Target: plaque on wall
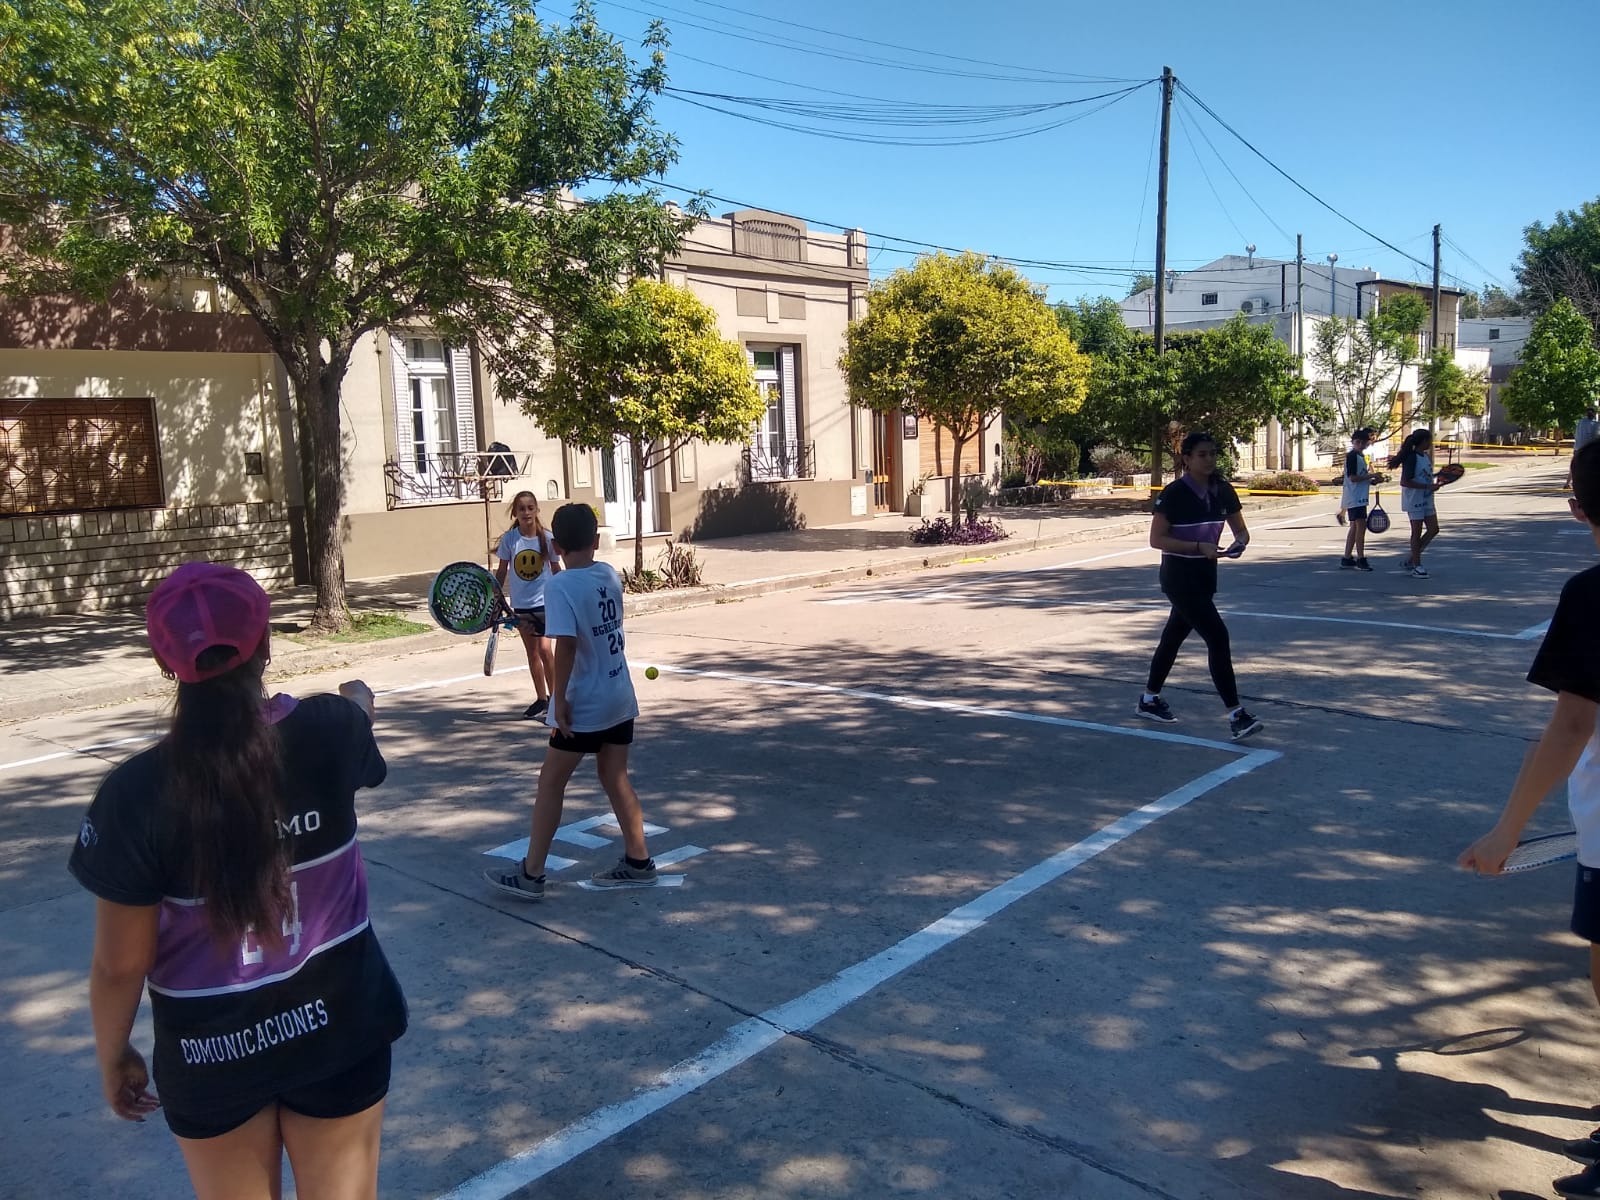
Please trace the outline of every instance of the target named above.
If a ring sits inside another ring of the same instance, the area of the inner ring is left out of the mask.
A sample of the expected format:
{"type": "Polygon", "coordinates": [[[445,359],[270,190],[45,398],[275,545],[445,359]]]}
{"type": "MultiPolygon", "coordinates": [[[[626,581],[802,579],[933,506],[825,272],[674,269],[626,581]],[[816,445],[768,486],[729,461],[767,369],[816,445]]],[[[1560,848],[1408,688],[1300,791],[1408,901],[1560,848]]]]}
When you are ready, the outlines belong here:
{"type": "Polygon", "coordinates": [[[902,412],[902,436],[904,440],[914,440],[918,438],[918,418],[913,412],[902,412]]]}

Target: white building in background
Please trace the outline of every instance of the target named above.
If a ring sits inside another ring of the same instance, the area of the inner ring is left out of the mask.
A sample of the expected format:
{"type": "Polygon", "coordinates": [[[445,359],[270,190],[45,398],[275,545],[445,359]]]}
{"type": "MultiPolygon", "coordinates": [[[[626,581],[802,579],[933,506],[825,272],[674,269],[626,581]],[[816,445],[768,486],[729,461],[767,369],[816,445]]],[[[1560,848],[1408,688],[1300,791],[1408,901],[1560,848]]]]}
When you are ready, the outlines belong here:
{"type": "MultiPolygon", "coordinates": [[[[1165,281],[1164,318],[1167,332],[1213,329],[1240,315],[1252,324],[1266,324],[1292,351],[1309,353],[1319,323],[1330,316],[1364,318],[1388,295],[1413,293],[1431,307],[1432,287],[1412,282],[1384,279],[1371,267],[1352,268],[1307,260],[1300,265],[1298,287],[1294,261],[1230,255],[1185,272],[1169,272],[1165,281]]],[[[1253,442],[1236,447],[1236,462],[1241,472],[1331,467],[1343,447],[1318,445],[1309,431],[1286,430],[1273,421],[1261,429],[1253,442]]],[[[1457,348],[1461,290],[1440,288],[1439,333],[1441,345],[1456,352],[1456,362],[1465,369],[1489,371],[1490,359],[1486,350],[1457,348]]],[[[1148,333],[1154,329],[1155,287],[1128,296],[1119,306],[1125,325],[1148,333]]],[[[1418,389],[1417,366],[1406,366],[1394,384],[1397,409],[1412,408],[1418,389]]],[[[1419,336],[1418,358],[1426,358],[1432,349],[1432,319],[1419,336]]],[[[1466,421],[1446,435],[1481,436],[1481,422],[1466,421]]],[[[1305,366],[1306,376],[1315,386],[1320,380],[1308,356],[1305,366]]],[[[1387,447],[1382,442],[1374,448],[1381,454],[1387,447]]]]}
{"type": "Polygon", "coordinates": [[[1501,393],[1513,370],[1520,364],[1522,353],[1531,332],[1532,318],[1523,316],[1464,318],[1460,323],[1459,344],[1464,350],[1487,351],[1490,388],[1486,436],[1496,439],[1504,439],[1520,433],[1520,427],[1506,415],[1501,399],[1501,393]]]}

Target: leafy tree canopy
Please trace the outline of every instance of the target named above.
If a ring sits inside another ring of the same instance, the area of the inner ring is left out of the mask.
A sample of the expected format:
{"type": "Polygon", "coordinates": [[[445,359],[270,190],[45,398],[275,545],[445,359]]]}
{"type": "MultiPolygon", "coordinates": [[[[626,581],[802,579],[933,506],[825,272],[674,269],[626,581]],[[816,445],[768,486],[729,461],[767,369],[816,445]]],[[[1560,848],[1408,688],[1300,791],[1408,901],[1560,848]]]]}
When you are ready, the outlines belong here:
{"type": "Polygon", "coordinates": [[[599,25],[585,0],[565,27],[543,21],[530,0],[207,0],[35,0],[0,11],[0,220],[14,228],[15,252],[0,268],[0,281],[12,291],[104,294],[130,275],[198,274],[215,278],[259,324],[293,383],[319,627],[348,623],[338,529],[343,500],[341,385],[357,339],[381,327],[424,320],[455,340],[475,339],[492,367],[503,351],[585,312],[627,277],[655,266],[691,219],[642,190],[611,187],[594,200],[575,204],[571,191],[595,183],[631,185],[662,172],[674,159],[673,141],[652,122],[651,100],[664,83],[661,29],[646,36],[647,63],[637,65],[599,25]]]}
{"type": "Polygon", "coordinates": [[[1524,228],[1525,247],[1515,268],[1523,299],[1535,314],[1544,311],[1565,297],[1592,326],[1600,325],[1600,197],[1569,211],[1559,211],[1549,226],[1537,221],[1524,228]]]}
{"type": "MultiPolygon", "coordinates": [[[[520,396],[523,407],[546,431],[573,445],[590,448],[610,447],[618,436],[629,439],[634,462],[636,529],[641,527],[645,471],[666,461],[688,441],[743,442],[766,408],[741,346],[720,336],[714,311],[686,289],[662,282],[637,280],[564,332],[552,347],[547,368],[536,344],[527,344],[528,356],[502,361],[502,392],[520,396]]],[[[635,539],[635,572],[643,570],[643,539],[635,539]]]]}
{"type": "Polygon", "coordinates": [[[979,433],[987,416],[1001,410],[1019,419],[1037,419],[1080,406],[1089,372],[1088,360],[1046,304],[1041,291],[1012,269],[974,253],[926,256],[873,285],[866,316],[850,325],[841,364],[856,400],[877,411],[909,410],[950,432],[953,441],[952,510],[961,470],[961,447],[979,433]]]}
{"type": "Polygon", "coordinates": [[[1176,445],[1189,430],[1207,429],[1223,444],[1253,440],[1256,430],[1270,419],[1286,421],[1311,415],[1318,411],[1298,375],[1296,358],[1266,325],[1253,325],[1240,315],[1222,325],[1205,331],[1181,331],[1167,335],[1165,353],[1157,358],[1150,336],[1132,332],[1126,353],[1098,356],[1082,416],[1117,443],[1131,449],[1148,449],[1153,429],[1162,429],[1165,449],[1176,463],[1176,445]]]}
{"type": "Polygon", "coordinates": [[[1519,366],[1513,372],[1501,396],[1508,415],[1527,429],[1540,430],[1552,428],[1571,431],[1600,397],[1600,351],[1594,346],[1594,329],[1572,301],[1562,297],[1535,320],[1519,366]]]}

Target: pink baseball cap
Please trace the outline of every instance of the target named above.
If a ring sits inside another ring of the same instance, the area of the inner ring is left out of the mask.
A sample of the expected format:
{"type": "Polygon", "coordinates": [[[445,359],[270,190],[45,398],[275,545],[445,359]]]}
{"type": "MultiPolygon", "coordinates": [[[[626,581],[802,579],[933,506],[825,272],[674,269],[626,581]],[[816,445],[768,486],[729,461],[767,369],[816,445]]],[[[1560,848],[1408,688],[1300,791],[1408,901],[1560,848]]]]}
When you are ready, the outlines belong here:
{"type": "Polygon", "coordinates": [[[184,683],[197,683],[224,674],[254,656],[268,630],[270,599],[254,578],[246,572],[224,564],[196,561],[181,565],[157,585],[147,603],[147,631],[152,650],[159,663],[184,683]],[[236,656],[208,669],[201,669],[195,662],[201,653],[217,645],[235,649],[236,656]]]}

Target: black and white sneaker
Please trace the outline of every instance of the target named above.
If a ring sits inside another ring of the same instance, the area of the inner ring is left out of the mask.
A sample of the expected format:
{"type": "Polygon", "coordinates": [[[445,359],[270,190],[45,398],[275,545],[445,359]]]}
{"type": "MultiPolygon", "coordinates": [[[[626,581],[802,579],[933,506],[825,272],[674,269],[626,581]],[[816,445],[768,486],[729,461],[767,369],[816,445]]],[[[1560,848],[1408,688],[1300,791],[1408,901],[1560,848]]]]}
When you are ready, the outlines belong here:
{"type": "Polygon", "coordinates": [[[539,698],[526,708],[523,715],[525,719],[541,719],[548,710],[549,702],[547,698],[539,698]]]}
{"type": "Polygon", "coordinates": [[[1136,709],[1137,714],[1148,719],[1163,723],[1173,723],[1178,720],[1165,701],[1158,695],[1147,701],[1141,696],[1136,709]]]}
{"type": "Polygon", "coordinates": [[[1357,565],[1357,560],[1352,557],[1341,557],[1339,565],[1341,570],[1356,569],[1357,565]]]}
{"type": "Polygon", "coordinates": [[[497,868],[484,870],[481,875],[489,885],[499,891],[525,901],[538,901],[544,899],[546,878],[543,874],[537,877],[527,876],[522,861],[509,868],[497,868]]]}
{"type": "Polygon", "coordinates": [[[1354,568],[1359,571],[1371,573],[1374,569],[1365,557],[1355,559],[1354,568]]]}
{"type": "Polygon", "coordinates": [[[1232,740],[1239,741],[1249,737],[1260,731],[1264,727],[1258,719],[1241,708],[1234,715],[1230,716],[1229,725],[1232,740]]]}

